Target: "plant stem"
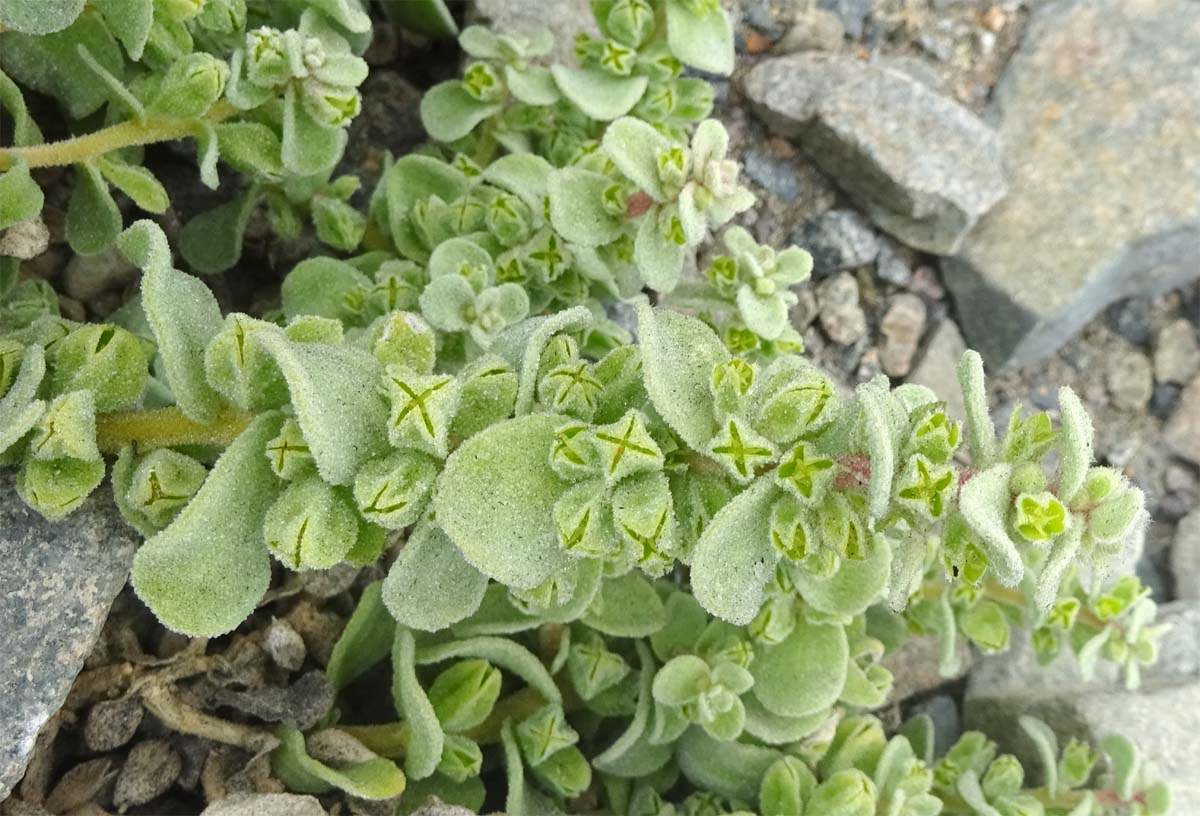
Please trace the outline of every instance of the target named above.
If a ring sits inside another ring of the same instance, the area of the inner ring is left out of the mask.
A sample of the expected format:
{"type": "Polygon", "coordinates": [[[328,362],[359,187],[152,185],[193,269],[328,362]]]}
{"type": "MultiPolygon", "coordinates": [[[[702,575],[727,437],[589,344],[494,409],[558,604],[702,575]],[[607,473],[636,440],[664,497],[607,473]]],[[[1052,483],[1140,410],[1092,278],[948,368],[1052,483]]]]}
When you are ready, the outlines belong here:
{"type": "Polygon", "coordinates": [[[71,165],[97,158],[122,148],[173,140],[195,135],[204,121],[214,124],[229,118],[239,111],[227,100],[219,100],[200,118],[149,117],[141,120],[129,120],[89,133],[50,143],[22,147],[0,148],[0,171],[8,169],[16,159],[24,160],[30,168],[71,165]]]}
{"type": "Polygon", "coordinates": [[[228,408],[222,410],[212,424],[198,423],[186,417],[178,407],[109,413],[97,417],[97,443],[102,453],[117,454],[126,446],[132,445],[141,450],[184,445],[211,445],[226,447],[248,426],[251,416],[236,409],[228,408]]]}

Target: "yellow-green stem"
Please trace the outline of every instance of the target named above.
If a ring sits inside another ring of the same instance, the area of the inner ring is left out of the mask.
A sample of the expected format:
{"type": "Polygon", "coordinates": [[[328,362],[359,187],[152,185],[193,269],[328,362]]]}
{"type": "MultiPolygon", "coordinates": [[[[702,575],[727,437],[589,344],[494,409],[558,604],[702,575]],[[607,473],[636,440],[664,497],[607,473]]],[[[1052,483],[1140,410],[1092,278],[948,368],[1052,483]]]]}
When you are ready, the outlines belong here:
{"type": "Polygon", "coordinates": [[[97,443],[102,453],[117,454],[125,447],[132,445],[141,450],[184,445],[208,445],[226,447],[248,426],[251,416],[236,409],[226,408],[219,412],[214,422],[209,424],[198,423],[186,417],[178,407],[109,413],[97,417],[97,443]]]}
{"type": "Polygon", "coordinates": [[[121,148],[173,140],[196,135],[204,122],[214,124],[229,118],[239,111],[227,100],[220,100],[201,118],[175,118],[153,117],[123,122],[89,133],[55,142],[23,147],[0,148],[0,171],[8,169],[16,159],[22,159],[32,168],[70,165],[98,158],[121,148]]]}

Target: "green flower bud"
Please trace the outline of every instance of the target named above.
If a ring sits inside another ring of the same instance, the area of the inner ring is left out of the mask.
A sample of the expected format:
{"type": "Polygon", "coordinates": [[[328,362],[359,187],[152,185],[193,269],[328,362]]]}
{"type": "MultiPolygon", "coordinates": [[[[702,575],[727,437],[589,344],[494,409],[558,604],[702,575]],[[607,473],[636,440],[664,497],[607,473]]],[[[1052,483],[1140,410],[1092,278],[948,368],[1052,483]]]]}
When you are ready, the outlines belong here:
{"type": "Polygon", "coordinates": [[[319,239],[328,246],[349,253],[358,247],[364,236],[367,224],[367,216],[354,207],[339,199],[327,196],[316,196],[313,201],[311,212],[319,239]]]}
{"type": "Polygon", "coordinates": [[[666,149],[658,151],[656,158],[657,174],[660,182],[670,197],[677,194],[687,180],[690,167],[690,157],[683,147],[673,146],[666,149]]]}
{"type": "Polygon", "coordinates": [[[956,787],[957,781],[964,772],[970,770],[981,776],[996,754],[996,746],[982,732],[970,731],[963,734],[935,766],[934,775],[936,785],[941,788],[951,790],[956,787]]]}
{"type": "Polygon", "coordinates": [[[501,78],[492,66],[483,62],[474,62],[467,67],[463,75],[462,86],[467,93],[478,101],[488,103],[500,101],[505,97],[507,91],[501,78]]]}
{"type": "Polygon", "coordinates": [[[16,485],[19,496],[27,504],[50,521],[60,520],[79,506],[102,481],[105,473],[105,465],[102,459],[88,461],[72,459],[28,459],[18,475],[16,485]]]}
{"type": "Polygon", "coordinates": [[[797,500],[805,506],[812,507],[820,503],[836,477],[838,470],[834,461],[828,457],[824,456],[812,445],[806,442],[799,442],[794,448],[782,457],[774,475],[775,482],[786,490],[797,500]]]}
{"type": "Polygon", "coordinates": [[[419,296],[428,282],[424,269],[413,261],[399,260],[388,260],[383,263],[375,273],[375,284],[369,291],[367,297],[368,304],[376,310],[385,313],[400,310],[412,311],[417,308],[419,296]]]}
{"type": "Polygon", "coordinates": [[[556,280],[570,268],[574,260],[570,251],[551,230],[544,230],[531,241],[524,261],[542,282],[550,283],[556,280]]]}
{"type": "Polygon", "coordinates": [[[798,369],[779,369],[764,375],[759,393],[759,406],[754,419],[755,426],[765,436],[778,444],[788,444],[803,436],[809,436],[827,425],[835,413],[836,400],[832,384],[827,377],[811,366],[798,369]]]}
{"type": "Polygon", "coordinates": [[[1006,461],[1014,463],[1025,461],[1040,461],[1056,442],[1059,434],[1054,430],[1049,414],[1042,412],[1032,415],[1027,418],[1022,419],[1022,407],[1018,404],[1010,418],[1009,426],[1004,442],[1004,457],[1006,461]]]}
{"type": "Polygon", "coordinates": [[[778,451],[770,440],[759,434],[746,422],[736,417],[729,417],[709,444],[707,451],[711,457],[721,464],[734,479],[742,483],[747,483],[755,477],[758,468],[768,465],[778,457],[778,451]]]}
{"type": "Polygon", "coordinates": [[[733,297],[736,293],[739,282],[739,272],[737,262],[731,257],[722,255],[715,257],[705,271],[706,277],[723,297],[733,297]]]}
{"type": "Polygon", "coordinates": [[[783,756],[769,767],[761,782],[759,809],[763,814],[799,814],[804,812],[804,804],[811,796],[817,784],[813,773],[799,758],[792,756],[783,756]]]}
{"type": "Polygon", "coordinates": [[[247,10],[245,0],[205,0],[196,21],[202,29],[219,34],[231,34],[242,30],[246,26],[247,10]]]}
{"type": "Polygon", "coordinates": [[[166,117],[189,118],[202,116],[222,96],[229,73],[229,67],[224,61],[204,52],[195,52],[173,63],[162,80],[153,99],[147,107],[149,113],[166,117]]]}
{"type": "Polygon", "coordinates": [[[802,506],[790,497],[783,497],[773,505],[771,513],[771,534],[773,546],[789,561],[798,564],[802,562],[819,547],[819,542],[813,531],[810,518],[802,506]]]}
{"type": "Polygon", "coordinates": [[[615,76],[627,77],[631,74],[637,62],[637,52],[617,41],[609,40],[603,43],[596,58],[599,67],[604,71],[615,76]]]}
{"type": "Polygon", "coordinates": [[[278,331],[274,325],[239,314],[229,314],[222,329],[211,341],[205,351],[205,371],[208,382],[223,396],[232,403],[246,410],[259,411],[281,406],[289,400],[286,383],[272,357],[261,349],[254,340],[255,333],[266,331],[278,331]]]}
{"type": "Polygon", "coordinates": [[[856,506],[847,496],[840,493],[828,493],[819,513],[821,541],[824,546],[841,557],[853,560],[864,560],[867,555],[868,538],[866,521],[861,508],[856,506]]]}
{"type": "Polygon", "coordinates": [[[917,454],[908,459],[898,478],[896,496],[900,506],[917,518],[927,522],[931,522],[942,518],[952,503],[958,487],[956,473],[952,467],[935,465],[923,455],[917,454]]]}
{"type": "Polygon", "coordinates": [[[459,405],[451,426],[451,436],[464,439],[512,415],[515,406],[518,390],[518,378],[516,372],[499,356],[484,354],[472,361],[460,374],[461,391],[459,405]]]}
{"type": "Polygon", "coordinates": [[[1069,789],[1081,787],[1087,782],[1099,758],[1089,745],[1072,737],[1063,749],[1059,767],[1059,782],[1069,789]]]}
{"type": "Polygon", "coordinates": [[[1036,494],[1021,493],[1015,501],[1014,527],[1027,540],[1033,542],[1049,541],[1064,531],[1067,523],[1067,510],[1053,494],[1047,492],[1036,494]]]}
{"type": "Polygon", "coordinates": [[[1126,537],[1144,513],[1144,497],[1141,492],[1126,485],[1115,495],[1105,500],[1092,509],[1087,522],[1087,533],[1093,543],[1100,544],[1104,552],[1118,552],[1126,537]]]}
{"type": "Polygon", "coordinates": [[[724,334],[725,345],[735,354],[746,355],[757,350],[761,344],[761,339],[752,331],[744,327],[734,325],[727,328],[724,334]]]}
{"type": "Polygon", "coordinates": [[[480,659],[459,661],[439,674],[429,689],[429,699],[441,725],[447,733],[463,733],[484,722],[491,713],[500,693],[502,681],[501,672],[487,661],[480,659]]]}
{"type": "Polygon", "coordinates": [[[876,809],[877,790],[871,780],[862,772],[856,769],[846,769],[837,772],[820,784],[813,793],[805,812],[810,812],[816,816],[820,814],[837,814],[837,816],[874,816],[876,809]]]}
{"type": "Polygon", "coordinates": [[[710,392],[713,396],[717,411],[724,414],[738,413],[743,409],[745,400],[755,379],[756,369],[752,364],[740,358],[734,358],[715,366],[710,381],[710,392]]]}
{"type": "Polygon", "coordinates": [[[676,94],[673,82],[656,82],[649,86],[634,110],[634,115],[648,122],[655,123],[662,123],[670,117],[676,106],[676,94]]]}
{"type": "Polygon", "coordinates": [[[149,453],[139,461],[133,472],[125,497],[126,501],[153,525],[161,529],[167,527],[198,491],[205,480],[208,472],[204,465],[191,457],[169,449],[159,449],[149,453]]]}
{"type": "Polygon", "coordinates": [[[586,791],[591,783],[592,776],[591,765],[577,747],[570,746],[555,753],[539,764],[533,767],[533,774],[541,784],[557,796],[569,799],[577,797],[586,791]]]}
{"type": "Polygon", "coordinates": [[[640,48],[653,32],[655,15],[653,10],[647,0],[618,0],[612,6],[603,22],[603,27],[606,34],[621,43],[634,49],[640,48]]]}
{"type": "Polygon", "coordinates": [[[470,738],[457,734],[445,734],[442,753],[437,769],[440,774],[457,783],[462,783],[479,775],[482,764],[482,752],[478,744],[470,738]]]}
{"type": "Polygon", "coordinates": [[[620,546],[602,493],[595,482],[581,482],[566,491],[556,502],[551,513],[559,543],[566,552],[581,557],[594,557],[605,558],[614,554],[620,546]]]}
{"type": "Polygon", "coordinates": [[[29,454],[33,459],[44,460],[70,459],[85,461],[99,461],[101,457],[96,442],[96,421],[92,391],[74,391],[54,399],[31,432],[29,444],[29,454]]]}
{"type": "Polygon", "coordinates": [[[284,328],[284,333],[289,340],[301,343],[318,343],[328,345],[340,345],[344,338],[344,325],[340,320],[316,315],[298,315],[284,328]]]}
{"type": "Polygon", "coordinates": [[[1024,782],[1024,770],[1018,759],[1010,754],[1002,754],[992,762],[982,780],[982,788],[985,795],[989,800],[1014,795],[1020,791],[1024,782]]]}
{"type": "Polygon", "coordinates": [[[345,126],[358,115],[361,109],[361,96],[355,88],[325,83],[314,79],[308,79],[303,84],[303,93],[302,100],[305,110],[315,122],[327,128],[339,128],[345,126]]]}
{"type": "Polygon", "coordinates": [[[456,378],[446,375],[420,375],[405,367],[394,365],[388,367],[384,382],[385,394],[391,405],[388,427],[389,440],[396,448],[412,448],[442,458],[447,455],[449,426],[458,407],[459,395],[459,384],[456,378]]]}
{"type": "Polygon", "coordinates": [[[426,321],[418,313],[397,311],[387,315],[373,327],[370,345],[372,353],[384,366],[398,365],[424,375],[432,372],[436,358],[435,335],[426,321]]]}
{"type": "Polygon", "coordinates": [[[48,350],[49,384],[51,392],[60,394],[76,390],[92,391],[96,412],[103,413],[130,407],[140,399],[147,379],[147,354],[142,341],[126,330],[106,324],[87,324],[75,329],[48,350]]]}
{"type": "Polygon", "coordinates": [[[1047,627],[1039,627],[1031,633],[1031,643],[1041,665],[1049,664],[1058,654],[1061,646],[1059,635],[1055,630],[1047,627]]]}
{"type": "Polygon", "coordinates": [[[590,700],[602,692],[615,686],[629,675],[631,668],[622,657],[606,648],[603,638],[593,632],[588,637],[572,643],[569,649],[566,668],[573,687],[583,700],[590,700]]]}
{"type": "Polygon", "coordinates": [[[612,424],[594,427],[590,437],[599,457],[604,477],[610,484],[614,484],[629,476],[639,473],[660,471],[665,463],[663,452],[648,431],[646,417],[638,410],[630,410],[619,420],[612,424]]]}
{"type": "Polygon", "coordinates": [[[291,69],[287,52],[289,45],[281,31],[266,26],[247,33],[245,51],[247,77],[251,83],[263,88],[273,88],[291,79],[291,69]]]}
{"type": "Polygon", "coordinates": [[[755,642],[766,645],[776,645],[783,642],[794,630],[796,621],[793,596],[774,595],[768,599],[758,614],[748,626],[748,632],[755,642]]]}
{"type": "Polygon", "coordinates": [[[929,403],[916,409],[913,413],[913,429],[910,441],[910,447],[913,453],[920,453],[936,464],[945,464],[953,457],[961,441],[961,423],[950,420],[945,410],[945,403],[929,403]]]}
{"type": "Polygon", "coordinates": [[[488,230],[500,243],[507,247],[512,247],[527,240],[531,232],[532,214],[528,206],[516,196],[501,194],[494,197],[487,205],[485,215],[485,223],[488,230]]]}
{"type": "Polygon", "coordinates": [[[660,575],[672,565],[675,546],[675,523],[672,498],[666,477],[660,473],[642,473],[624,480],[615,488],[612,497],[612,513],[614,526],[632,553],[634,562],[644,571],[652,575],[660,575]]]}
{"type": "Polygon", "coordinates": [[[416,522],[427,506],[438,472],[436,461],[422,452],[400,451],[368,461],[356,475],[353,490],[354,498],[359,511],[366,519],[387,529],[398,530],[416,522]]]}
{"type": "Polygon", "coordinates": [[[263,535],[269,549],[279,560],[292,569],[326,569],[340,562],[356,544],[359,531],[358,515],[345,490],[333,488],[315,475],[298,481],[291,482],[267,512],[263,525],[263,535]]]}
{"type": "Polygon", "coordinates": [[[560,705],[547,704],[518,724],[515,729],[517,740],[523,755],[530,766],[537,767],[562,750],[575,745],[580,737],[568,722],[560,705]]]}

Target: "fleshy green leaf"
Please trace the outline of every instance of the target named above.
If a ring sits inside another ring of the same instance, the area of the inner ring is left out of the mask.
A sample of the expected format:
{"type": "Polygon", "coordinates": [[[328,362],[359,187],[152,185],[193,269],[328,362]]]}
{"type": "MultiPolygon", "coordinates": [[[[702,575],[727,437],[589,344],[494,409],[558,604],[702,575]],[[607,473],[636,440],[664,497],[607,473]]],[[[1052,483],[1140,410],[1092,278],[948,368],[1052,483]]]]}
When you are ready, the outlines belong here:
{"type": "Polygon", "coordinates": [[[538,692],[549,703],[562,705],[561,693],[548,671],[533,653],[517,643],[505,638],[483,636],[438,643],[420,648],[416,655],[416,661],[420,666],[456,658],[477,658],[485,660],[514,674],[538,692]]]}
{"type": "Polygon", "coordinates": [[[623,227],[622,219],[606,210],[604,206],[604,194],[614,183],[609,177],[577,167],[569,167],[557,171],[550,176],[548,187],[551,221],[556,230],[567,240],[582,246],[593,247],[609,243],[620,235],[623,227]]]}
{"type": "Polygon", "coordinates": [[[646,390],[659,414],[688,445],[702,450],[719,429],[712,408],[713,401],[709,385],[714,367],[730,358],[728,350],[710,328],[697,319],[663,309],[654,309],[644,303],[638,307],[639,334],[642,350],[646,390]]]}
{"type": "Polygon", "coordinates": [[[802,569],[793,570],[793,576],[797,590],[807,603],[826,614],[837,615],[858,615],[879,598],[889,579],[892,554],[887,538],[877,534],[871,537],[867,555],[864,559],[843,558],[836,573],[828,577],[823,577],[802,569]]]}
{"type": "Polygon", "coordinates": [[[715,3],[703,14],[699,14],[689,7],[699,5],[681,0],[666,0],[667,37],[671,52],[686,64],[704,71],[727,76],[732,73],[734,65],[734,48],[732,28],[728,17],[723,9],[715,3]]]}
{"type": "Polygon", "coordinates": [[[86,0],[5,0],[0,5],[0,26],[27,34],[44,35],[60,31],[70,26],[83,11],[86,0]]]}
{"type": "MultiPolygon", "coordinates": [[[[130,59],[140,60],[152,29],[154,14],[154,0],[92,0],[93,4],[100,12],[109,28],[124,47],[130,59]]],[[[78,0],[63,0],[67,2],[75,2],[78,0]]],[[[82,9],[83,2],[79,2],[82,9]]]]}
{"type": "Polygon", "coordinates": [[[382,596],[383,582],[377,580],[365,588],[353,613],[334,646],[325,673],[332,687],[337,690],[344,688],[391,653],[395,636],[395,623],[385,607],[382,596]]]}
{"type": "Polygon", "coordinates": [[[109,190],[108,185],[95,165],[88,163],[76,165],[75,182],[67,208],[66,231],[71,248],[80,255],[95,255],[112,245],[121,231],[122,221],[120,212],[109,190]]]}
{"type": "Polygon", "coordinates": [[[108,158],[101,158],[98,163],[98,167],[105,179],[131,199],[140,208],[148,212],[163,213],[169,204],[167,192],[153,174],[144,167],[128,164],[108,158]]]}
{"type": "Polygon", "coordinates": [[[515,588],[532,589],[568,565],[570,558],[559,546],[552,518],[553,505],[567,488],[550,467],[550,454],[559,417],[531,414],[496,425],[470,438],[447,459],[434,503],[439,523],[470,563],[489,577],[515,588]]]}
{"type": "Polygon", "coordinates": [[[460,80],[447,80],[426,91],[420,104],[421,120],[430,136],[438,141],[453,142],[469,134],[479,123],[502,110],[502,104],[482,101],[471,95],[460,80]]]}
{"type": "MultiPolygon", "coordinates": [[[[386,800],[400,795],[406,787],[406,777],[391,760],[377,756],[348,764],[344,767],[334,768],[309,756],[303,732],[293,728],[281,727],[276,732],[281,744],[271,753],[271,769],[287,786],[289,790],[305,793],[323,793],[335,788],[356,797],[369,800],[386,800]]],[[[364,754],[371,753],[362,747],[364,754]]]]}
{"type": "Polygon", "coordinates": [[[169,384],[178,405],[185,415],[199,423],[213,422],[222,399],[206,380],[204,365],[204,350],[221,329],[223,322],[217,300],[202,282],[172,268],[170,251],[161,229],[150,221],[138,221],[119,236],[119,247],[125,256],[144,271],[142,282],[142,305],[155,337],[169,384]]]}
{"type": "Polygon", "coordinates": [[[1062,441],[1057,479],[1057,495],[1068,504],[1082,488],[1093,457],[1093,431],[1091,419],[1078,397],[1070,388],[1064,387],[1059,390],[1059,402],[1061,414],[1061,437],[1062,441]]]}
{"type": "Polygon", "coordinates": [[[0,453],[4,453],[27,433],[39,420],[46,408],[45,402],[36,398],[38,389],[46,373],[45,356],[41,345],[34,344],[25,349],[19,371],[0,402],[0,453]]]}
{"type": "Polygon", "coordinates": [[[441,529],[429,523],[421,527],[405,544],[384,583],[384,602],[391,613],[401,624],[424,631],[437,632],[467,618],[478,609],[488,584],[488,578],[469,563],[441,529]]]}
{"type": "Polygon", "coordinates": [[[761,781],[770,767],[783,756],[779,750],[740,742],[723,742],[712,737],[701,728],[691,727],[680,739],[676,749],[680,769],[688,780],[700,790],[710,791],[736,800],[753,801],[757,798],[761,781]]]}
{"type": "Polygon", "coordinates": [[[845,631],[839,624],[820,625],[799,621],[783,643],[759,649],[749,669],[755,681],[751,692],[770,712],[786,717],[802,717],[825,710],[837,702],[845,684],[849,651],[845,631]]]}
{"type": "Polygon", "coordinates": [[[230,269],[240,260],[244,239],[245,230],[251,216],[261,199],[261,193],[254,187],[250,187],[227,202],[192,218],[182,229],[179,236],[179,251],[191,267],[202,274],[215,274],[230,269]]]}
{"type": "Polygon", "coordinates": [[[334,485],[349,485],[364,462],[386,450],[386,439],[380,432],[386,421],[386,405],[376,389],[382,377],[382,366],[366,352],[348,347],[290,341],[282,331],[257,333],[252,340],[273,357],[287,383],[296,417],[322,478],[334,485]]]}
{"type": "Polygon", "coordinates": [[[988,407],[982,359],[979,354],[973,351],[967,351],[963,356],[958,367],[958,376],[965,405],[967,426],[968,442],[974,466],[978,469],[985,468],[995,460],[997,443],[995,430],[988,407]]]}
{"type": "Polygon", "coordinates": [[[146,541],[135,557],[131,580],[136,592],[166,627],[193,636],[215,637],[234,629],[251,613],[266,590],[270,579],[270,560],[260,532],[263,516],[278,494],[279,484],[262,452],[270,439],[278,433],[284,418],[278,414],[263,414],[256,418],[220,457],[202,487],[170,526],[146,541]]]}
{"type": "Polygon", "coordinates": [[[15,224],[34,218],[42,209],[44,197],[40,188],[31,177],[28,165],[23,161],[19,161],[0,175],[0,231],[15,224]]]}
{"type": "Polygon", "coordinates": [[[988,559],[988,566],[1002,583],[1012,587],[1018,583],[1024,572],[1024,565],[1019,550],[1008,534],[1006,520],[1012,499],[1009,488],[1009,483],[1012,469],[1010,465],[999,463],[971,477],[960,489],[960,510],[973,531],[979,538],[988,559]]]}
{"type": "Polygon", "coordinates": [[[416,646],[412,633],[400,626],[397,630],[392,652],[393,672],[393,694],[397,709],[408,725],[410,731],[405,760],[407,774],[414,779],[425,779],[433,774],[441,760],[445,738],[445,734],[430,700],[416,675],[416,646]]]}
{"type": "Polygon", "coordinates": [[[571,68],[556,64],[551,67],[553,78],[562,94],[590,117],[602,121],[612,121],[627,114],[643,95],[649,81],[645,76],[619,77],[598,69],[584,68],[571,68]]]}
{"type": "Polygon", "coordinates": [[[693,551],[691,571],[692,588],[696,598],[709,613],[736,625],[748,625],[758,613],[762,602],[764,585],[773,573],[778,554],[770,542],[770,507],[780,493],[768,478],[761,478],[728,503],[712,518],[693,551]]]}
{"type": "Polygon", "coordinates": [[[647,637],[660,630],[666,624],[666,615],[662,601],[648,580],[638,572],[632,571],[618,578],[611,578],[603,581],[598,592],[582,619],[585,624],[607,635],[618,637],[647,637]]]}

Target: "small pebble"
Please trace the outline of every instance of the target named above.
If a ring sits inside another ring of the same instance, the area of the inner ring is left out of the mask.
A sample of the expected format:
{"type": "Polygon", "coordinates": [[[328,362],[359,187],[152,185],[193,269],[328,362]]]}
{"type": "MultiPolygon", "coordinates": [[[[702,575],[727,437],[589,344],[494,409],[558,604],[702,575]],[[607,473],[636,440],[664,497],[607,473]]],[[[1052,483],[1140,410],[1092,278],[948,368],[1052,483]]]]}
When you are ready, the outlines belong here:
{"type": "Polygon", "coordinates": [[[93,705],[87,716],[83,733],[84,742],[90,750],[99,753],[111,751],[125,745],[132,739],[143,719],[144,711],[139,701],[133,697],[110,700],[104,700],[93,705]]]}
{"type": "Polygon", "coordinates": [[[274,619],[267,629],[264,638],[264,647],[271,659],[282,668],[292,671],[299,670],[303,664],[307,652],[303,639],[286,620],[274,619]]]}
{"type": "Polygon", "coordinates": [[[1182,384],[1188,382],[1200,369],[1200,344],[1197,340],[1195,329],[1187,319],[1179,318],[1163,326],[1156,336],[1154,354],[1154,367],[1155,377],[1158,382],[1182,384]]]}
{"type": "Polygon", "coordinates": [[[1145,407],[1151,399],[1154,385],[1153,371],[1150,361],[1145,355],[1133,350],[1127,350],[1112,355],[1107,362],[1106,380],[1113,403],[1116,407],[1127,410],[1137,410],[1145,407]]]}
{"type": "Polygon", "coordinates": [[[774,53],[782,55],[803,51],[815,51],[838,52],[843,46],[846,31],[841,21],[834,13],[821,9],[811,9],[800,14],[774,48],[774,53]]]}
{"type": "Polygon", "coordinates": [[[867,330],[866,317],[860,305],[858,285],[852,274],[842,272],[826,279],[818,285],[816,295],[819,308],[818,319],[823,330],[836,343],[847,346],[853,344],[864,336],[867,330]]]}
{"type": "Polygon", "coordinates": [[[926,324],[927,310],[922,298],[910,293],[903,293],[894,297],[880,324],[880,331],[884,338],[879,357],[883,371],[893,377],[904,377],[909,373],[926,324]]]}
{"type": "Polygon", "coordinates": [[[145,804],[166,792],[178,778],[182,769],[182,761],[177,751],[166,740],[152,740],[138,743],[131,751],[118,777],[113,796],[114,806],[122,813],[129,808],[145,804]]]}

